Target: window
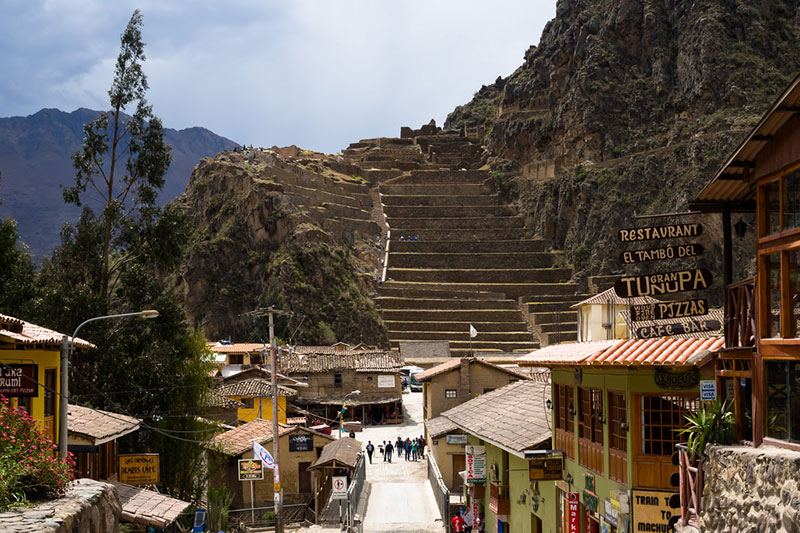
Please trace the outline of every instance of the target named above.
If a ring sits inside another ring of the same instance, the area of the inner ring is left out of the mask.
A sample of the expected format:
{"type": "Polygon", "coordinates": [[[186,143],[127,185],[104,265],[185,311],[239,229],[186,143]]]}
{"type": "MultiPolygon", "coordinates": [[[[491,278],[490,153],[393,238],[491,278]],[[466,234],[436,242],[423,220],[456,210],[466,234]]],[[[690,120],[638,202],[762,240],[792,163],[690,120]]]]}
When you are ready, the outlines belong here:
{"type": "Polygon", "coordinates": [[[29,414],[33,414],[32,407],[32,397],[18,397],[18,408],[23,410],[29,414]]]}
{"type": "Polygon", "coordinates": [[[556,403],[555,407],[556,413],[556,428],[572,433],[574,426],[573,388],[565,385],[556,385],[556,393],[555,397],[556,403]]]}
{"type": "Polygon", "coordinates": [[[609,414],[609,435],[610,439],[609,446],[614,449],[622,451],[627,451],[627,431],[622,427],[627,427],[626,408],[626,397],[624,393],[608,392],[609,414]]]}
{"type": "Polygon", "coordinates": [[[338,387],[341,387],[342,385],[342,375],[340,374],[334,374],[334,385],[338,387]]]}
{"type": "Polygon", "coordinates": [[[778,233],[800,227],[800,169],[786,174],[775,180],[761,186],[762,202],[764,212],[762,220],[762,226],[761,237],[773,235],[778,233]]]}
{"type": "Polygon", "coordinates": [[[457,390],[455,389],[446,389],[445,392],[445,398],[448,399],[453,399],[457,397],[457,390]]]}
{"type": "Polygon", "coordinates": [[[229,354],[228,357],[228,364],[235,365],[241,365],[243,364],[244,356],[243,354],[229,354]]]}
{"type": "Polygon", "coordinates": [[[51,417],[55,416],[56,408],[56,369],[46,369],[44,379],[45,377],[44,406],[44,417],[51,417]]]}
{"type": "Polygon", "coordinates": [[[675,452],[675,444],[686,441],[684,437],[675,430],[685,427],[685,415],[698,409],[700,405],[699,397],[681,396],[641,396],[642,405],[641,444],[643,454],[664,456],[671,455],[675,452]]]}
{"type": "Polygon", "coordinates": [[[603,444],[603,430],[601,421],[603,413],[602,394],[602,389],[579,388],[579,437],[590,441],[590,442],[603,444]]]}
{"type": "Polygon", "coordinates": [[[794,442],[800,442],[800,380],[800,361],[769,361],[764,364],[766,368],[767,404],[767,437],[794,442]]]}
{"type": "Polygon", "coordinates": [[[244,398],[241,400],[245,407],[249,409],[253,409],[254,407],[254,398],[250,397],[252,398],[244,398]]]}

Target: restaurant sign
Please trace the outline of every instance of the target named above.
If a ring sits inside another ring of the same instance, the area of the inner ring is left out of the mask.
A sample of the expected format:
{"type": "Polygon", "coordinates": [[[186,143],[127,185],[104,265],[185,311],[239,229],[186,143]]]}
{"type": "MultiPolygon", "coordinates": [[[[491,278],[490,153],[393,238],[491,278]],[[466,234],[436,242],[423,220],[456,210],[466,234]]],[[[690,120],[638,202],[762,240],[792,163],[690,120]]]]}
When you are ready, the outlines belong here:
{"type": "Polygon", "coordinates": [[[561,480],[563,473],[563,460],[561,456],[535,458],[530,460],[529,465],[529,480],[534,481],[561,480]]]}
{"type": "Polygon", "coordinates": [[[238,459],[238,477],[239,481],[246,481],[264,480],[263,466],[260,460],[252,459],[238,459]]]}
{"type": "Polygon", "coordinates": [[[486,450],[485,446],[465,445],[466,467],[466,483],[479,484],[486,482],[486,450]]]}
{"type": "Polygon", "coordinates": [[[157,484],[159,481],[159,453],[148,453],[146,454],[119,454],[119,482],[132,485],[140,485],[157,484]]]}
{"type": "Polygon", "coordinates": [[[631,305],[630,315],[632,321],[643,321],[684,318],[709,314],[709,308],[707,300],[703,299],[689,299],[691,300],[635,305],[631,305]]]}
{"type": "Polygon", "coordinates": [[[0,394],[7,397],[38,397],[38,365],[34,364],[3,364],[0,368],[0,394]]]}
{"type": "Polygon", "coordinates": [[[313,451],[313,435],[305,433],[298,433],[289,436],[289,452],[309,452],[313,451]]]}
{"type": "Polygon", "coordinates": [[[623,251],[620,255],[620,261],[625,264],[632,264],[651,261],[679,259],[694,257],[700,256],[704,251],[704,247],[700,244],[694,244],[676,245],[650,249],[623,251]]]}
{"type": "Polygon", "coordinates": [[[641,339],[656,338],[693,333],[710,332],[718,332],[722,327],[720,322],[716,320],[696,320],[689,319],[679,322],[667,324],[643,326],[635,329],[635,336],[641,339]]]}
{"type": "Polygon", "coordinates": [[[681,224],[638,228],[620,229],[618,235],[620,242],[637,242],[660,239],[697,237],[702,235],[703,229],[702,224],[698,223],[690,223],[688,224],[681,224]]]}
{"type": "Polygon", "coordinates": [[[672,294],[689,291],[696,291],[708,289],[713,281],[712,273],[706,269],[692,269],[637,276],[628,276],[618,279],[613,286],[617,295],[622,298],[627,298],[639,296],[653,296],[661,294],[672,294]]]}

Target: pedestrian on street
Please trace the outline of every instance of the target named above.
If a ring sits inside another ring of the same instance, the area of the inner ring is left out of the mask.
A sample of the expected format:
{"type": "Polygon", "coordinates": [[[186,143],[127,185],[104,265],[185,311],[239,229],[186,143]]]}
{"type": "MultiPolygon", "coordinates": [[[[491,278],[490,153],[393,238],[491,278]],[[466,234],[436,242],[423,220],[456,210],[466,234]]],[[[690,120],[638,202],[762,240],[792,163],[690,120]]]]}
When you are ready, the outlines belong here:
{"type": "Polygon", "coordinates": [[[410,460],[411,447],[411,443],[410,438],[407,438],[404,444],[405,456],[406,461],[410,460]]]}
{"type": "Polygon", "coordinates": [[[460,511],[452,518],[451,523],[453,533],[465,533],[466,523],[464,519],[461,515],[461,511],[460,511]]]}
{"type": "Polygon", "coordinates": [[[393,450],[393,446],[391,442],[388,442],[386,446],[386,455],[388,459],[388,462],[391,463],[392,454],[393,450]]]}
{"type": "Polygon", "coordinates": [[[411,444],[411,449],[412,459],[413,461],[417,461],[418,449],[418,444],[416,440],[413,440],[411,444]]]}
{"type": "Polygon", "coordinates": [[[403,457],[403,442],[402,438],[398,436],[397,440],[395,444],[395,449],[397,452],[398,457],[403,457]]]}
{"type": "Polygon", "coordinates": [[[374,449],[374,445],[370,442],[372,441],[368,441],[368,443],[366,447],[366,449],[370,464],[372,464],[372,460],[374,449]]]}
{"type": "Polygon", "coordinates": [[[383,456],[383,461],[386,462],[387,460],[386,445],[386,441],[383,441],[383,443],[380,447],[380,451],[383,456]]]}
{"type": "Polygon", "coordinates": [[[419,436],[419,450],[420,458],[424,459],[424,452],[426,444],[425,440],[423,436],[419,436]]]}

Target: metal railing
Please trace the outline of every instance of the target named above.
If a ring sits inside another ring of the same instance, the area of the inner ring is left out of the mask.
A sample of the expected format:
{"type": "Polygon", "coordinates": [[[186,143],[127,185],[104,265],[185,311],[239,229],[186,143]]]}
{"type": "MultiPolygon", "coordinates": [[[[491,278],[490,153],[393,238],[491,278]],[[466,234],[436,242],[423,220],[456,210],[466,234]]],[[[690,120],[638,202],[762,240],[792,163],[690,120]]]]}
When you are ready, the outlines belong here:
{"type": "Polygon", "coordinates": [[[677,444],[676,448],[678,452],[679,458],[680,499],[681,509],[681,517],[680,522],[682,526],[691,525],[697,526],[701,512],[703,485],[703,469],[702,460],[698,460],[693,463],[690,461],[688,452],[685,444],[677,444]]]}
{"type": "Polygon", "coordinates": [[[427,455],[428,461],[427,467],[428,477],[430,483],[438,506],[443,524],[449,529],[449,520],[450,492],[443,480],[440,472],[432,453],[427,455]]]}
{"type": "MultiPolygon", "coordinates": [[[[242,524],[248,527],[274,527],[275,522],[274,505],[270,505],[252,508],[230,509],[228,512],[231,524],[242,524]]],[[[306,522],[313,523],[314,519],[314,515],[309,503],[303,503],[299,504],[284,504],[282,508],[284,524],[302,523],[306,522]]]]}
{"type": "Polygon", "coordinates": [[[365,482],[366,476],[366,468],[363,453],[358,459],[351,477],[350,485],[347,492],[346,504],[342,519],[342,530],[351,533],[360,533],[361,529],[361,521],[357,514],[360,499],[365,482]]]}

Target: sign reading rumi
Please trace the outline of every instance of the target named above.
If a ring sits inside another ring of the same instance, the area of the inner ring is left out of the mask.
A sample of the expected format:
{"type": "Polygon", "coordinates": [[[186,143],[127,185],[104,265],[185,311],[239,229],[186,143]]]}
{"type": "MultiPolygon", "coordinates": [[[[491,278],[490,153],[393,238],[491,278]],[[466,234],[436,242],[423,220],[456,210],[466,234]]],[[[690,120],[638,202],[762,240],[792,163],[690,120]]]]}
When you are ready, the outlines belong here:
{"type": "Polygon", "coordinates": [[[119,454],[119,481],[126,484],[135,485],[157,484],[159,481],[159,453],[150,453],[146,454],[119,454]]]}
{"type": "Polygon", "coordinates": [[[670,246],[652,249],[623,251],[620,255],[620,261],[625,264],[631,264],[650,261],[678,259],[700,256],[704,251],[704,247],[699,244],[687,244],[683,245],[670,246]]]}
{"type": "Polygon", "coordinates": [[[685,318],[695,316],[706,315],[709,311],[708,301],[704,299],[692,299],[684,301],[664,302],[648,304],[632,305],[630,312],[631,320],[636,321],[674,319],[685,318]]]}
{"type": "Polygon", "coordinates": [[[0,369],[0,394],[7,397],[38,397],[38,365],[34,364],[5,364],[0,369]]]}
{"type": "Polygon", "coordinates": [[[710,287],[713,280],[711,272],[706,269],[691,269],[646,275],[622,277],[615,282],[614,289],[617,295],[622,298],[628,298],[638,296],[652,296],[660,294],[672,294],[681,292],[705,290],[710,287]]]}
{"type": "Polygon", "coordinates": [[[636,242],[660,239],[696,237],[702,235],[703,229],[702,225],[698,223],[692,223],[688,224],[683,224],[659,226],[639,228],[620,229],[618,235],[620,242],[636,242]]]}

